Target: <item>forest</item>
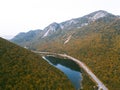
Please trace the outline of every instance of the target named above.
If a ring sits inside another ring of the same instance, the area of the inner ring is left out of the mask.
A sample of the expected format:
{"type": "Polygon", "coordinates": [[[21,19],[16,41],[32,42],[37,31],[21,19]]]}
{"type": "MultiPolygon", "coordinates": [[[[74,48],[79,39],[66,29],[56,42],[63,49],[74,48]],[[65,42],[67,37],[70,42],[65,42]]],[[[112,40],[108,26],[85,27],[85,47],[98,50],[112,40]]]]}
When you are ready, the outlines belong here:
{"type": "Polygon", "coordinates": [[[44,60],[42,58],[40,55],[37,55],[32,52],[31,51],[18,46],[1,38],[0,39],[0,90],[75,90],[72,84],[71,83],[64,74],[63,72],[62,72],[50,65],[44,60]]]}

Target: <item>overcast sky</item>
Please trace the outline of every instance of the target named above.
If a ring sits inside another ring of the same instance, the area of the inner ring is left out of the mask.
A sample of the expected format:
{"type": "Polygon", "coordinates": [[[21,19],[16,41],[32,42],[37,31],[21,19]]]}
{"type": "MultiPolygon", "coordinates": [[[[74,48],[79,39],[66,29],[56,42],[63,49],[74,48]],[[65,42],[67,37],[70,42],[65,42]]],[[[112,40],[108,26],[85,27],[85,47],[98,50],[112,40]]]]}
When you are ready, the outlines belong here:
{"type": "Polygon", "coordinates": [[[107,11],[116,15],[120,15],[120,0],[0,0],[0,37],[9,38],[12,36],[14,36],[20,32],[26,32],[30,30],[41,29],[43,29],[48,25],[53,22],[60,22],[74,18],[80,17],[95,11],[99,10],[103,10],[107,11]]]}

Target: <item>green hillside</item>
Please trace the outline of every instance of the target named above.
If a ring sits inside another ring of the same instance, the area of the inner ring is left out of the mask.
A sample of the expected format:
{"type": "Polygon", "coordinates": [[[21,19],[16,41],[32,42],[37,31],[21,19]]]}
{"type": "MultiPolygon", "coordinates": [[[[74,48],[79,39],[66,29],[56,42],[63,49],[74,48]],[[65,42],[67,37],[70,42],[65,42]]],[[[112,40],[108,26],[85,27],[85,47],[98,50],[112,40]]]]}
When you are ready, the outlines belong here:
{"type": "Polygon", "coordinates": [[[64,74],[52,66],[50,65],[44,60],[39,56],[27,50],[20,47],[5,40],[1,38],[0,39],[0,90],[74,90],[73,86],[71,84],[64,74]]]}

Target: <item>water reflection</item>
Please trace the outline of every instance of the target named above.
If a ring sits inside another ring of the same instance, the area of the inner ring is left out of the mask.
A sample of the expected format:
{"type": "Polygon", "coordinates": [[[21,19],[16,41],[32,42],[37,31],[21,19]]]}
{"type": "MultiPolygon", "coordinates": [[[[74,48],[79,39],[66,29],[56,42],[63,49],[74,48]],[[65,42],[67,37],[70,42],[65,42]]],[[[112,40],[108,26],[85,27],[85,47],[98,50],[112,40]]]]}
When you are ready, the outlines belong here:
{"type": "Polygon", "coordinates": [[[66,75],[70,81],[71,81],[74,86],[75,86],[76,90],[79,90],[82,78],[82,77],[79,66],[73,61],[68,59],[62,59],[50,56],[45,56],[44,59],[46,60],[51,64],[62,71],[62,73],[63,71],[65,75],[66,73],[66,75]]]}

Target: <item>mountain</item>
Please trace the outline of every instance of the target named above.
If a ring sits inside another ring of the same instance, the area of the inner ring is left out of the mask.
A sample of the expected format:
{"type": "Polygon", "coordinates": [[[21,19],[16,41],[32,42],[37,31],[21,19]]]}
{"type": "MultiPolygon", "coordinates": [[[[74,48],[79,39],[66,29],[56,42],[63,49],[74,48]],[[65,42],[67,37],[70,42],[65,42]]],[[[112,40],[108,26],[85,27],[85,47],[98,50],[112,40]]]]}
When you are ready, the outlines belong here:
{"type": "Polygon", "coordinates": [[[73,86],[72,85],[64,74],[52,66],[48,64],[45,60],[43,60],[41,56],[37,55],[30,51],[7,41],[7,40],[0,38],[0,90],[64,90],[74,90],[73,86]]]}
{"type": "MultiPolygon", "coordinates": [[[[19,44],[22,42],[17,42],[13,40],[13,42],[24,47],[25,46],[27,45],[29,49],[33,49],[35,50],[52,52],[61,53],[65,53],[77,58],[85,63],[100,79],[110,90],[119,90],[120,86],[120,76],[119,78],[120,72],[120,16],[117,16],[102,10],[100,10],[89,14],[82,17],[69,20],[59,23],[53,23],[48,26],[43,30],[39,36],[37,35],[33,38],[27,44],[25,43],[19,44]]],[[[85,77],[82,81],[86,80],[87,81],[85,77]]]]}
{"type": "Polygon", "coordinates": [[[51,32],[55,31],[54,32],[54,33],[58,31],[61,32],[70,30],[77,29],[78,27],[78,29],[83,27],[84,26],[85,26],[101,18],[103,18],[107,17],[105,18],[109,17],[113,18],[117,17],[105,11],[100,10],[95,12],[94,12],[79,18],[72,19],[64,22],[58,23],[60,24],[56,23],[53,23],[48,26],[48,27],[43,30],[44,32],[45,30],[45,35],[44,33],[43,37],[48,35],[49,36],[52,34],[49,34],[51,32]],[[47,32],[48,32],[49,32],[48,34],[47,32]]]}
{"type": "MultiPolygon", "coordinates": [[[[55,36],[59,37],[64,36],[67,32],[68,34],[68,32],[72,34],[72,33],[77,32],[72,30],[79,29],[92,23],[100,19],[105,18],[106,21],[104,22],[109,22],[114,19],[119,17],[117,16],[116,16],[105,11],[101,10],[98,11],[94,12],[79,18],[72,19],[64,22],[58,23],[55,22],[51,24],[44,28],[44,30],[38,30],[30,31],[26,33],[21,33],[15,36],[11,41],[22,46],[29,46],[30,44],[30,42],[34,42],[35,44],[35,40],[37,42],[44,39],[44,38],[48,38],[48,36],[50,40],[51,38],[53,39],[57,37],[55,36]]],[[[68,38],[67,36],[66,40],[68,38]]]]}
{"type": "Polygon", "coordinates": [[[42,38],[46,38],[45,37],[57,34],[59,34],[59,30],[61,30],[60,24],[59,24],[55,22],[53,23],[48,26],[43,30],[44,32],[42,38]],[[57,33],[56,34],[56,32],[57,32],[57,33]]]}
{"type": "MultiPolygon", "coordinates": [[[[45,46],[45,45],[48,41],[49,43],[53,41],[64,44],[64,45],[66,44],[72,39],[76,37],[81,37],[85,35],[87,34],[85,33],[96,32],[100,30],[101,29],[91,30],[91,26],[89,30],[89,25],[90,26],[92,25],[92,28],[96,26],[92,23],[98,23],[98,27],[102,28],[104,27],[108,24],[109,24],[117,19],[119,19],[119,17],[105,11],[101,10],[100,10],[89,14],[82,17],[69,20],[59,23],[54,22],[54,23],[51,24],[44,28],[44,30],[38,30],[30,31],[26,33],[21,33],[15,36],[11,41],[23,47],[27,47],[27,48],[35,50],[41,47],[45,46]],[[82,30],[86,27],[88,27],[88,28],[84,30],[82,30]],[[103,23],[105,23],[105,25],[103,26],[103,23]],[[101,24],[102,26],[100,26],[101,24]]],[[[46,45],[46,50],[49,50],[47,49],[48,45],[47,47],[46,45]]],[[[44,50],[43,51],[45,50],[43,47],[44,50]]]]}
{"type": "Polygon", "coordinates": [[[24,43],[25,43],[30,41],[38,35],[41,35],[39,34],[43,31],[39,29],[37,30],[31,30],[28,32],[27,33],[23,32],[22,32],[15,36],[12,40],[13,41],[20,44],[21,46],[23,42],[24,43]]]}
{"type": "Polygon", "coordinates": [[[64,29],[68,29],[67,30],[76,28],[80,28],[86,25],[87,25],[92,22],[99,19],[100,18],[107,17],[109,15],[114,16],[112,14],[108,13],[105,11],[99,10],[101,11],[97,11],[89,14],[82,17],[69,20],[61,23],[61,27],[64,29]]]}

